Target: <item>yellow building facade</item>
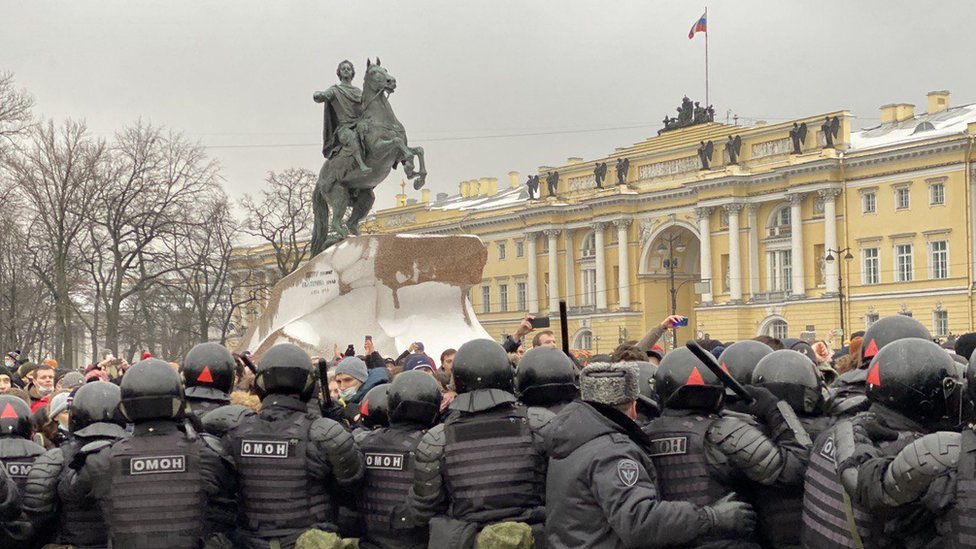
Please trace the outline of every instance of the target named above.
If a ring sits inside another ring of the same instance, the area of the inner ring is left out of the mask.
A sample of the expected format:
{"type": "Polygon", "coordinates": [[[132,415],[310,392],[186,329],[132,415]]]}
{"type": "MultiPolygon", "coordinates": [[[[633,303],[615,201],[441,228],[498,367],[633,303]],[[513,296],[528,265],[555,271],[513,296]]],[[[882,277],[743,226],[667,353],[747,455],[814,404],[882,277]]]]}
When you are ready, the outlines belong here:
{"type": "Polygon", "coordinates": [[[706,335],[728,342],[764,334],[798,338],[804,331],[821,338],[829,329],[862,330],[879,317],[899,313],[913,316],[938,336],[972,331],[974,308],[973,169],[976,105],[949,108],[949,92],[931,92],[924,114],[907,104],[885,105],[879,127],[855,131],[850,112],[837,111],[781,123],[743,127],[709,122],[669,131],[596,159],[570,158],[564,165],[539,167],[541,198],[532,201],[520,174],[512,171],[503,183],[492,177],[460,182],[458,195],[399,195],[396,207],[376,211],[364,224],[363,233],[474,234],[489,248],[482,281],[469,296],[483,326],[495,337],[512,332],[526,313],[550,315],[557,330],[559,299],[568,302],[570,347],[608,353],[622,340],[637,339],[673,311],[690,317],[689,327],[678,329],[678,341],[706,335]],[[609,169],[601,189],[597,187],[593,166],[606,161],[609,169]],[[625,183],[618,185],[615,167],[621,158],[630,161],[625,183]],[[699,150],[710,141],[714,149],[708,169],[703,169],[699,150]],[[548,196],[546,174],[559,173],[556,196],[548,196]],[[740,141],[734,164],[731,142],[740,141]],[[803,141],[792,138],[805,125],[803,141]]]}

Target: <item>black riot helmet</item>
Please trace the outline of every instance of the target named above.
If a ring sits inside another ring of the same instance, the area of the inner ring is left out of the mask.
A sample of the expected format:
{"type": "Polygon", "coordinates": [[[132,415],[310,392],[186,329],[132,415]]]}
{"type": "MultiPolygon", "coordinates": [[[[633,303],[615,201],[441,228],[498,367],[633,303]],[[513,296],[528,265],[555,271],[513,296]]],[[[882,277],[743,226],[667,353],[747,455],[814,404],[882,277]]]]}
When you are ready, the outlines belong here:
{"type": "Polygon", "coordinates": [[[958,424],[962,412],[964,383],[958,376],[958,369],[946,351],[932,341],[918,338],[903,338],[886,344],[871,361],[866,376],[866,395],[872,402],[881,404],[900,413],[906,417],[929,427],[958,424]]]}
{"type": "Polygon", "coordinates": [[[692,352],[684,347],[679,347],[665,355],[654,376],[654,387],[666,409],[691,409],[712,412],[720,410],[724,402],[725,388],[712,371],[702,364],[692,352]]]}
{"type": "Polygon", "coordinates": [[[823,403],[822,382],[809,358],[797,351],[785,349],[771,352],[760,360],[752,374],[752,385],[765,388],[780,399],[785,401],[799,414],[811,415],[821,411],[823,403]]]}
{"type": "Polygon", "coordinates": [[[658,366],[648,361],[636,361],[623,363],[629,365],[633,365],[638,371],[639,393],[637,399],[637,404],[638,410],[648,417],[656,417],[660,415],[660,408],[659,397],[655,389],[655,385],[654,376],[658,369],[658,366]]]}
{"type": "Polygon", "coordinates": [[[121,401],[119,407],[126,419],[134,423],[156,419],[171,419],[179,417],[185,405],[184,388],[179,374],[164,360],[149,358],[135,364],[127,370],[121,381],[120,392],[121,401]]]}
{"type": "Polygon", "coordinates": [[[293,344],[284,343],[273,346],[262,356],[257,365],[255,379],[255,388],[258,395],[262,399],[271,394],[288,395],[297,395],[302,402],[307,402],[311,397],[315,386],[311,359],[307,353],[299,347],[293,344]]]}
{"type": "Polygon", "coordinates": [[[182,365],[182,374],[187,388],[198,386],[212,388],[225,393],[231,392],[235,378],[236,363],[231,353],[223,346],[217,343],[208,342],[196,345],[187,353],[182,365]]]}
{"type": "Polygon", "coordinates": [[[389,384],[384,383],[374,387],[368,391],[362,400],[360,407],[360,411],[361,421],[364,426],[370,429],[381,427],[388,427],[390,423],[389,416],[388,398],[389,384]]]}
{"type": "Polygon", "coordinates": [[[509,392],[513,392],[513,385],[514,373],[506,353],[500,344],[490,339],[475,339],[465,343],[458,349],[452,370],[456,391],[461,394],[481,389],[498,389],[509,392]]]}
{"type": "Polygon", "coordinates": [[[572,401],[580,395],[577,383],[577,372],[572,360],[560,350],[553,347],[544,346],[533,348],[526,352],[519,362],[515,374],[516,394],[523,403],[534,406],[547,406],[572,401]]]}
{"type": "Polygon", "coordinates": [[[747,385],[752,382],[753,372],[759,361],[774,351],[768,345],[754,340],[744,340],[732,344],[723,351],[718,358],[720,365],[735,379],[742,385],[747,385]]]}
{"type": "Polygon", "coordinates": [[[11,438],[29,438],[31,434],[31,413],[29,405],[22,399],[18,397],[10,395],[0,395],[0,438],[6,437],[11,438]]]}
{"type": "Polygon", "coordinates": [[[816,353],[808,342],[801,339],[793,338],[787,338],[782,340],[785,349],[791,350],[799,352],[808,358],[812,363],[817,364],[817,358],[816,353]]]}
{"type": "Polygon", "coordinates": [[[910,317],[902,315],[894,315],[880,319],[869,327],[863,337],[860,353],[860,368],[867,368],[873,359],[884,346],[894,341],[905,338],[915,338],[931,340],[931,336],[929,332],[922,324],[910,317]]]}
{"type": "Polygon", "coordinates": [[[397,375],[389,386],[389,418],[391,424],[414,423],[426,427],[433,425],[439,415],[442,396],[438,383],[432,376],[421,371],[408,371],[397,375]]]}
{"type": "Polygon", "coordinates": [[[69,432],[74,433],[94,423],[103,422],[116,424],[124,427],[126,422],[119,409],[119,405],[121,401],[121,392],[120,387],[110,382],[94,381],[83,385],[74,392],[70,406],[69,423],[69,432]]]}

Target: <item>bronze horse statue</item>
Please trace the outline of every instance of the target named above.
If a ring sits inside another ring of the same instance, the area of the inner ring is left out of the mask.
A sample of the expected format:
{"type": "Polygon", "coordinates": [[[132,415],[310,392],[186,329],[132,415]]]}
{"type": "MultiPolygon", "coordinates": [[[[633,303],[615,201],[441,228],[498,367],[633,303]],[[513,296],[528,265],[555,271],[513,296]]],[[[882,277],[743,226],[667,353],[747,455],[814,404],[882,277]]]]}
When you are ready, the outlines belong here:
{"type": "Polygon", "coordinates": [[[414,188],[419,189],[425,184],[426,172],[423,147],[409,147],[405,129],[395,115],[387,97],[396,90],[396,79],[382,66],[378,57],[375,63],[368,61],[364,79],[361,103],[361,115],[356,124],[356,132],[364,152],[364,161],[370,170],[362,170],[349,149],[345,148],[323,163],[313,194],[313,211],[314,217],[311,248],[313,256],[350,236],[358,234],[358,224],[369,212],[375,200],[374,188],[383,181],[398,164],[402,165],[407,178],[412,179],[414,188]],[[415,156],[419,164],[419,170],[414,165],[415,156]]]}

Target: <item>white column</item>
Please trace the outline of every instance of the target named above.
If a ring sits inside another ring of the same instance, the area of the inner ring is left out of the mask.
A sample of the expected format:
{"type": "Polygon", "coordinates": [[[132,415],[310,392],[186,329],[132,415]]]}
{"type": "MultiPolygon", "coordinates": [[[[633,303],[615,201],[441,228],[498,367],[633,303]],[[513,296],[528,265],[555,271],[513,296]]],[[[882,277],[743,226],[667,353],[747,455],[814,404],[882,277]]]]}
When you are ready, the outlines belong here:
{"type": "Polygon", "coordinates": [[[728,213],[729,263],[730,295],[730,300],[734,302],[738,302],[742,300],[742,287],[740,241],[739,212],[743,207],[743,204],[734,203],[723,206],[728,213]]]}
{"type": "MultiPolygon", "coordinates": [[[[700,276],[702,281],[709,281],[714,289],[714,280],[712,276],[712,264],[710,240],[710,216],[713,210],[711,207],[704,207],[695,209],[698,220],[700,239],[700,276]]],[[[710,292],[701,295],[701,302],[704,304],[713,302],[713,294],[710,292]]]]}
{"type": "Polygon", "coordinates": [[[528,281],[527,294],[527,305],[529,313],[535,314],[539,312],[538,301],[538,291],[537,284],[538,278],[536,260],[537,260],[536,239],[537,233],[531,232],[526,233],[526,248],[528,269],[527,270],[528,281]]]}
{"type": "MultiPolygon", "coordinates": [[[[824,239],[825,255],[830,250],[838,250],[836,223],[836,198],[840,193],[840,189],[822,189],[817,192],[824,202],[824,239]]],[[[825,262],[825,285],[827,294],[837,294],[839,290],[839,266],[843,258],[834,251],[835,261],[825,262]]]]}
{"type": "Polygon", "coordinates": [[[558,236],[560,231],[557,229],[548,229],[544,231],[548,239],[548,275],[549,293],[548,306],[550,316],[554,315],[558,315],[559,307],[559,299],[560,293],[559,289],[558,264],[558,236]]]}
{"type": "Polygon", "coordinates": [[[804,197],[804,193],[791,193],[786,196],[790,202],[791,212],[791,257],[792,279],[792,290],[791,295],[795,297],[803,297],[805,293],[804,253],[802,233],[801,207],[804,197]]]}
{"type": "Polygon", "coordinates": [[[572,229],[565,230],[565,245],[566,251],[565,260],[567,293],[565,297],[568,308],[576,306],[576,299],[575,264],[575,246],[572,229]]]}
{"type": "Polygon", "coordinates": [[[596,306],[597,310],[607,310],[607,295],[606,272],[604,230],[608,224],[604,222],[598,222],[593,224],[595,239],[595,251],[596,255],[595,259],[596,281],[596,306]]]}
{"type": "Polygon", "coordinates": [[[631,219],[619,219],[614,221],[617,229],[618,245],[618,260],[619,264],[618,273],[618,277],[619,309],[630,309],[630,287],[629,264],[628,228],[631,223],[631,219]]]}
{"type": "Polygon", "coordinates": [[[759,204],[749,204],[747,207],[747,217],[749,226],[748,239],[749,271],[749,286],[750,296],[754,298],[760,291],[759,266],[759,236],[760,228],[758,225],[757,212],[758,214],[759,204]]]}

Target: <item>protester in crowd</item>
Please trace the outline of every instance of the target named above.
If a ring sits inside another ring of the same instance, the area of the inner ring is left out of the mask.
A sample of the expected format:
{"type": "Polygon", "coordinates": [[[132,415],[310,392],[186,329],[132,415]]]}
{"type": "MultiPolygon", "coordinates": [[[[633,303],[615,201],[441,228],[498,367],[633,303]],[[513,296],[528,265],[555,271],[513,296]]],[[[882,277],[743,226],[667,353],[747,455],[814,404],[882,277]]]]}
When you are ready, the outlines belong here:
{"type": "Polygon", "coordinates": [[[412,354],[405,360],[402,372],[417,370],[430,374],[434,373],[436,367],[432,359],[426,355],[422,354],[412,354]]]}
{"type": "Polygon", "coordinates": [[[354,356],[344,357],[336,367],[334,377],[338,387],[339,403],[344,407],[347,421],[356,422],[360,412],[359,407],[364,396],[375,386],[390,381],[389,371],[384,367],[380,367],[369,369],[364,361],[354,356]]]}
{"type": "Polygon", "coordinates": [[[453,348],[448,348],[441,353],[440,358],[440,369],[448,372],[452,371],[454,359],[457,351],[453,348]]]}
{"type": "Polygon", "coordinates": [[[11,388],[13,386],[12,381],[12,374],[8,371],[0,371],[0,394],[6,394],[11,388]]]}
{"type": "Polygon", "coordinates": [[[31,410],[33,412],[42,407],[46,406],[49,402],[54,390],[55,369],[49,364],[42,364],[33,369],[33,381],[27,388],[32,401],[31,410]]]}

